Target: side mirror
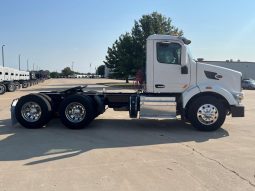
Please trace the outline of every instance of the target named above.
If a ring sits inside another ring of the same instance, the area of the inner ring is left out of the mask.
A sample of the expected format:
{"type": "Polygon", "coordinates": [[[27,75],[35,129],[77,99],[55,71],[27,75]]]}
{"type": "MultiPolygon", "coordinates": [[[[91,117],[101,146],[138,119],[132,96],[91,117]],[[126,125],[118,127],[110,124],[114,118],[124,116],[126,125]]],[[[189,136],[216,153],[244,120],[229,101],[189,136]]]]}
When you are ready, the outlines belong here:
{"type": "Polygon", "coordinates": [[[185,65],[181,67],[181,74],[188,74],[188,69],[187,65],[185,65]]]}

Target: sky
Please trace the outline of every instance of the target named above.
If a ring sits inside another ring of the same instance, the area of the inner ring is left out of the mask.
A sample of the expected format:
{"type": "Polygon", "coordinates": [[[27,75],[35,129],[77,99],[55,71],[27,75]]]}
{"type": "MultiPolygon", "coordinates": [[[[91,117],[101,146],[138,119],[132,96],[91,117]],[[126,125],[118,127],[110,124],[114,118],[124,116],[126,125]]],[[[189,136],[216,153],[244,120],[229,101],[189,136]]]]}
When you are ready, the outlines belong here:
{"type": "Polygon", "coordinates": [[[4,50],[5,66],[18,68],[18,58],[21,54],[21,69],[26,69],[28,60],[29,69],[41,69],[53,71],[60,71],[66,66],[72,67],[72,62],[74,71],[85,72],[94,72],[96,67],[103,64],[107,50],[120,35],[126,32],[130,32],[135,20],[139,20],[142,15],[151,13],[155,11],[171,18],[173,25],[184,31],[184,36],[192,41],[190,48],[194,58],[203,58],[206,60],[225,60],[229,59],[255,62],[255,0],[249,0],[236,1],[230,0],[215,0],[211,1],[199,0],[105,0],[0,0],[0,46],[5,45],[4,50]]]}

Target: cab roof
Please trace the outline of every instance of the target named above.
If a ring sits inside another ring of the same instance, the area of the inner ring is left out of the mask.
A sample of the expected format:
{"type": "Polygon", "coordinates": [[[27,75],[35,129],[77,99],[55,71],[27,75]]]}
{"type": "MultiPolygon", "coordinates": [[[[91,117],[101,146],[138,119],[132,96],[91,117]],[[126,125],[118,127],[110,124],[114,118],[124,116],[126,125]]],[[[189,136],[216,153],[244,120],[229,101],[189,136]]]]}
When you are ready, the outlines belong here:
{"type": "Polygon", "coordinates": [[[187,45],[191,43],[192,42],[184,37],[178,36],[168,35],[154,34],[155,35],[151,35],[146,39],[149,40],[170,40],[181,41],[185,44],[187,45]]]}

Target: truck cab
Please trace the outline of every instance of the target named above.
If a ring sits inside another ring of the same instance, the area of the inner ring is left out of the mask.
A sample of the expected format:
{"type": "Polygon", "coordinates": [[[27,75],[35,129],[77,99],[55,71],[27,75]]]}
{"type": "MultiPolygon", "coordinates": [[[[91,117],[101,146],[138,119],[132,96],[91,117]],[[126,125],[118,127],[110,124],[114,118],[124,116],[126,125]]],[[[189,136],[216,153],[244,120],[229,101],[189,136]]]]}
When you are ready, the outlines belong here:
{"type": "Polygon", "coordinates": [[[147,57],[146,66],[146,91],[152,93],[180,93],[185,91],[190,85],[190,84],[196,82],[190,77],[196,77],[190,73],[194,70],[191,70],[192,65],[194,68],[194,64],[192,61],[188,52],[187,42],[183,40],[184,38],[166,35],[151,35],[147,40],[147,52],[146,59],[147,57]]]}
{"type": "Polygon", "coordinates": [[[180,109],[186,113],[190,104],[195,101],[205,97],[220,100],[220,102],[224,104],[228,113],[232,113],[233,116],[244,116],[243,106],[240,105],[241,100],[243,99],[243,95],[241,85],[242,74],[240,72],[225,68],[197,62],[193,60],[188,47],[191,41],[183,37],[172,36],[168,35],[151,35],[147,40],[147,52],[146,75],[146,92],[160,95],[175,94],[177,97],[180,109]]]}

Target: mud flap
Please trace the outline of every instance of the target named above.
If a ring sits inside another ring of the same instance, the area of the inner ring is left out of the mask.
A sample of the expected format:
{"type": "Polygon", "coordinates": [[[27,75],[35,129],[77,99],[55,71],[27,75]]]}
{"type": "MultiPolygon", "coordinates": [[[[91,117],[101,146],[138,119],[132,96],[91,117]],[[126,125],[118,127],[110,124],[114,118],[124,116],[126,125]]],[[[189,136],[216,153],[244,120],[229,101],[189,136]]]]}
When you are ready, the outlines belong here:
{"type": "Polygon", "coordinates": [[[14,127],[18,125],[19,124],[16,118],[15,111],[16,105],[18,101],[18,99],[17,99],[13,100],[13,101],[11,105],[11,118],[12,126],[14,127]]]}

